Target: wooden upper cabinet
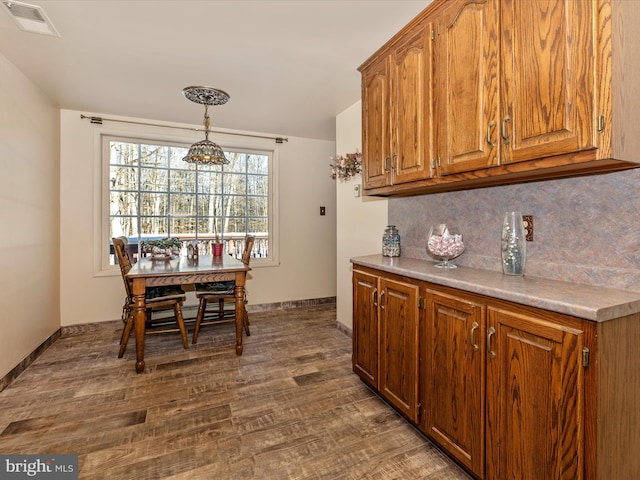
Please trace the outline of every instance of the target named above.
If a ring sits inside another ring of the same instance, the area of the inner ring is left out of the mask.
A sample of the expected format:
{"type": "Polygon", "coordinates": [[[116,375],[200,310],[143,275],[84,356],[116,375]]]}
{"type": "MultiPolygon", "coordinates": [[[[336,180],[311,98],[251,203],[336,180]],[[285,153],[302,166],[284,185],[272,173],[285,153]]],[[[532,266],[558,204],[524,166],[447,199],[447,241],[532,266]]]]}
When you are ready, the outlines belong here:
{"type": "Polygon", "coordinates": [[[498,308],[489,307],[487,327],[487,431],[486,480],[516,479],[523,480],[553,479],[579,480],[584,478],[584,415],[584,368],[581,363],[586,334],[579,326],[564,324],[551,314],[540,311],[536,316],[498,308]]]}
{"type": "Polygon", "coordinates": [[[575,152],[596,147],[597,120],[594,111],[595,102],[594,33],[596,2],[569,0],[539,0],[533,1],[501,0],[501,79],[502,115],[494,120],[501,123],[502,141],[501,164],[510,163],[575,152]]]}
{"type": "Polygon", "coordinates": [[[364,162],[362,175],[365,188],[374,188],[388,185],[388,178],[390,153],[389,124],[390,126],[389,99],[390,82],[389,80],[390,60],[387,56],[370,65],[367,70],[362,72],[362,93],[363,103],[362,107],[363,131],[363,156],[364,162]]]}
{"type": "Polygon", "coordinates": [[[387,196],[432,193],[623,170],[639,167],[640,135],[636,135],[636,112],[640,110],[640,69],[634,62],[640,30],[640,1],[619,0],[435,0],[359,68],[363,75],[363,184],[366,194],[387,196]]]}
{"type": "Polygon", "coordinates": [[[438,22],[436,75],[438,88],[438,149],[436,153],[440,161],[440,174],[445,175],[557,155],[568,154],[596,147],[595,89],[594,74],[594,2],[573,0],[457,0],[444,10],[438,22]]]}
{"type": "Polygon", "coordinates": [[[362,76],[363,120],[363,181],[365,190],[427,178],[431,175],[430,157],[431,143],[431,73],[432,67],[431,48],[424,25],[420,26],[401,42],[395,44],[361,68],[362,76]]]}
{"type": "Polygon", "coordinates": [[[435,154],[438,159],[439,173],[443,175],[479,169],[494,165],[498,162],[499,141],[497,58],[498,18],[496,0],[456,0],[448,3],[447,7],[437,19],[434,33],[436,45],[436,67],[435,71],[436,91],[435,113],[436,117],[436,140],[437,148],[435,154]]]}
{"type": "Polygon", "coordinates": [[[391,157],[392,183],[402,183],[430,177],[431,171],[429,162],[432,116],[430,110],[432,102],[430,96],[432,90],[431,86],[432,58],[430,51],[431,43],[427,38],[425,29],[421,28],[415,36],[395,49],[393,56],[393,67],[391,80],[393,93],[392,100],[391,157]]]}

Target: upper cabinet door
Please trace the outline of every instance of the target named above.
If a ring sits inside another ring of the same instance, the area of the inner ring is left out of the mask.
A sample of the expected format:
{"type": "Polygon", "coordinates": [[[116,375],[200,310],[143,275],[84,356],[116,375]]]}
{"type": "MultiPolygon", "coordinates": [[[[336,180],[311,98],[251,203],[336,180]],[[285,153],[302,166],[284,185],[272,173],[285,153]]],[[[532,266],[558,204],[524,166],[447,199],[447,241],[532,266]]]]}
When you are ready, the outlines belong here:
{"type": "Polygon", "coordinates": [[[569,0],[538,0],[532,1],[502,0],[501,12],[502,88],[503,107],[500,122],[502,145],[501,163],[510,163],[579,151],[596,147],[594,105],[594,12],[597,2],[569,0]]]}
{"type": "Polygon", "coordinates": [[[390,163],[389,118],[389,57],[384,57],[375,64],[368,67],[362,79],[363,113],[363,180],[365,188],[374,188],[384,186],[388,183],[390,163]]]}
{"type": "Polygon", "coordinates": [[[437,155],[440,167],[439,172],[443,175],[479,169],[497,164],[499,136],[497,60],[498,17],[496,0],[457,0],[450,2],[439,18],[434,34],[436,43],[436,63],[435,76],[437,96],[436,107],[437,155]]]}
{"type": "Polygon", "coordinates": [[[432,117],[430,109],[432,86],[432,57],[425,29],[421,27],[419,33],[396,49],[393,58],[392,86],[393,96],[392,106],[393,124],[391,129],[392,143],[392,153],[391,166],[393,174],[393,183],[402,183],[431,177],[431,172],[429,154],[430,150],[432,117]]]}

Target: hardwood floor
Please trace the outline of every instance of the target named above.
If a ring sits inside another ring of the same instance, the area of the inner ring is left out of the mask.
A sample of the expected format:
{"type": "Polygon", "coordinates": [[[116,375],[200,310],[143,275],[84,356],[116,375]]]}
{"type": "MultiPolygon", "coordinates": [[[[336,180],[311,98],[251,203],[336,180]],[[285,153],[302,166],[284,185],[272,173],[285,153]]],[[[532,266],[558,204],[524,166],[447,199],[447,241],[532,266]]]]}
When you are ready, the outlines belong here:
{"type": "Polygon", "coordinates": [[[134,368],[134,341],[130,342],[123,359],[116,358],[122,322],[92,324],[70,329],[0,394],[0,454],[79,454],[79,479],[217,479],[404,479],[466,479],[470,478],[368,389],[351,370],[351,340],[335,327],[335,304],[250,313],[252,335],[244,340],[244,355],[236,357],[234,327],[230,324],[202,327],[197,344],[183,351],[178,334],[147,336],[146,371],[138,376],[134,368]]]}

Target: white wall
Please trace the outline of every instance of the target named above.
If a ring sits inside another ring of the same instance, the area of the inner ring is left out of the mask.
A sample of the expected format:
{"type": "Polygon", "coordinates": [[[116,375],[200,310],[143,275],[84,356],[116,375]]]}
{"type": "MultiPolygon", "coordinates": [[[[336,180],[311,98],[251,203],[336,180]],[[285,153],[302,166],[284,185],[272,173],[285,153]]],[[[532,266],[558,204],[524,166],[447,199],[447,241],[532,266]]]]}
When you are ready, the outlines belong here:
{"type": "MultiPolygon", "coordinates": [[[[382,238],[387,222],[387,202],[386,198],[364,196],[354,197],[354,186],[362,183],[359,175],[346,183],[336,179],[337,227],[337,250],[336,254],[337,286],[337,321],[350,330],[352,326],[352,285],[351,280],[352,272],[350,258],[356,256],[381,253],[382,238]]],[[[340,155],[362,151],[361,140],[361,100],[336,116],[336,153],[340,155]]]]}
{"type": "Polygon", "coordinates": [[[2,312],[0,319],[0,378],[8,373],[60,327],[59,294],[59,206],[58,202],[59,184],[58,168],[59,160],[59,122],[58,111],[37,87],[0,53],[0,252],[0,305],[2,312]]]}
{"type": "MultiPolygon", "coordinates": [[[[335,152],[334,142],[291,137],[288,142],[278,145],[272,140],[239,140],[237,136],[215,134],[213,139],[223,147],[243,145],[250,141],[257,147],[268,142],[268,148],[276,147],[278,151],[277,187],[279,206],[279,235],[280,265],[273,267],[254,266],[247,284],[249,304],[264,304],[336,296],[336,276],[334,259],[336,254],[335,187],[330,177],[329,159],[335,152]],[[319,216],[319,206],[326,206],[327,216],[319,216]]],[[[124,298],[124,289],[119,271],[115,269],[108,274],[101,273],[94,259],[101,232],[99,204],[100,168],[100,131],[131,136],[144,135],[189,142],[200,140],[203,134],[182,130],[107,122],[100,127],[80,118],[80,114],[102,116],[98,113],[61,110],[60,224],[67,243],[61,254],[61,324],[69,325],[119,319],[124,298]]],[[[105,115],[105,117],[142,122],[151,122],[144,119],[130,119],[105,115]]]]}

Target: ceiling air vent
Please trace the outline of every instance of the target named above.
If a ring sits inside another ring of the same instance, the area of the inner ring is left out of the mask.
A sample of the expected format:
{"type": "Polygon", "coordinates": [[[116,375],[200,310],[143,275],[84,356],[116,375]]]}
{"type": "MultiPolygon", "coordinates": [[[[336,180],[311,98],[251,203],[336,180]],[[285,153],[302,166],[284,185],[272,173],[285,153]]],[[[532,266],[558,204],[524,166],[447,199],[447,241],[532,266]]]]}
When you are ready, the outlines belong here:
{"type": "Polygon", "coordinates": [[[60,35],[49,19],[44,11],[40,6],[32,5],[20,2],[8,0],[2,0],[1,6],[17,26],[23,31],[45,35],[60,37],[60,35]]]}

